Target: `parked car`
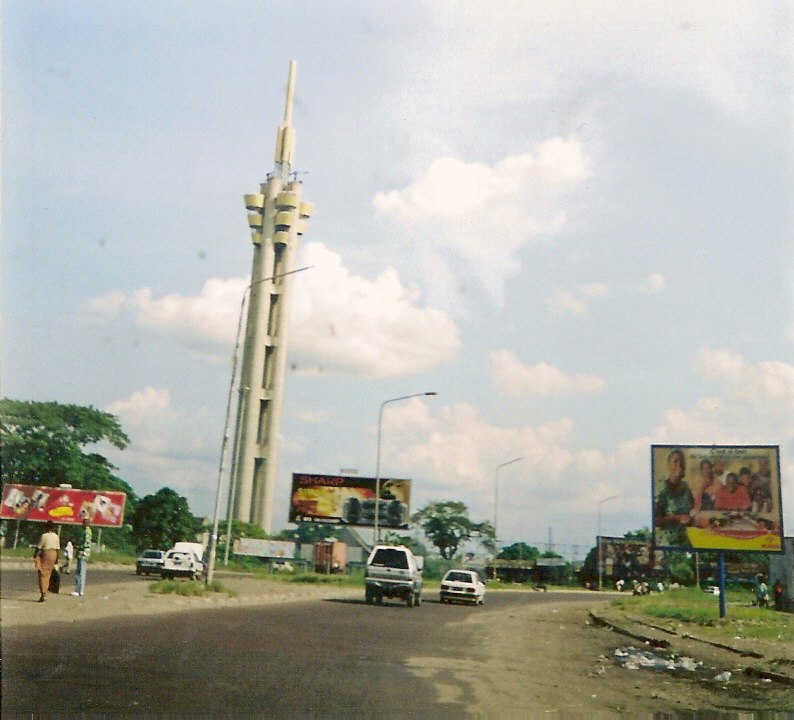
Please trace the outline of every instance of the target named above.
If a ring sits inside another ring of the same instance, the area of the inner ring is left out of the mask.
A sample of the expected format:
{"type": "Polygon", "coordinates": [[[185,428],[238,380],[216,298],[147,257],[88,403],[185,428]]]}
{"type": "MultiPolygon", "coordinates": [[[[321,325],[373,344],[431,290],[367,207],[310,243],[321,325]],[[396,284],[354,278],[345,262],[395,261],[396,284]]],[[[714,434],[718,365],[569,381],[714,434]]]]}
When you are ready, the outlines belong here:
{"type": "Polygon", "coordinates": [[[451,603],[455,601],[470,603],[476,605],[484,605],[485,586],[475,571],[452,569],[447,572],[441,581],[440,592],[440,603],[451,603]]]}
{"type": "Polygon", "coordinates": [[[204,565],[200,557],[193,550],[180,550],[172,549],[166,553],[161,573],[162,577],[166,579],[171,579],[177,577],[184,577],[194,580],[198,580],[205,571],[204,565]]]}
{"type": "Polygon", "coordinates": [[[149,549],[144,551],[136,561],[136,575],[160,574],[164,563],[165,552],[158,550],[149,549]]]}

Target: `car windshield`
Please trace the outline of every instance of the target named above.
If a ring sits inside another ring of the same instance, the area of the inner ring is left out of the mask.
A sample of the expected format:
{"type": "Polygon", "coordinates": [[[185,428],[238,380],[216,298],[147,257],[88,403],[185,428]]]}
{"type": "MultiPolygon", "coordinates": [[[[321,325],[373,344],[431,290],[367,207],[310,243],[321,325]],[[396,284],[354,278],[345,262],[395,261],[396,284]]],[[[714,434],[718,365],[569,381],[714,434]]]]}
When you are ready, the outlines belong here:
{"type": "Polygon", "coordinates": [[[472,574],[467,572],[450,572],[445,579],[448,581],[453,582],[472,583],[473,579],[472,574]]]}
{"type": "Polygon", "coordinates": [[[402,569],[408,569],[408,559],[405,551],[391,548],[379,548],[376,552],[371,563],[373,565],[402,569]]]}
{"type": "Polygon", "coordinates": [[[143,553],[143,557],[146,558],[159,558],[163,555],[161,551],[147,551],[143,553]]]}

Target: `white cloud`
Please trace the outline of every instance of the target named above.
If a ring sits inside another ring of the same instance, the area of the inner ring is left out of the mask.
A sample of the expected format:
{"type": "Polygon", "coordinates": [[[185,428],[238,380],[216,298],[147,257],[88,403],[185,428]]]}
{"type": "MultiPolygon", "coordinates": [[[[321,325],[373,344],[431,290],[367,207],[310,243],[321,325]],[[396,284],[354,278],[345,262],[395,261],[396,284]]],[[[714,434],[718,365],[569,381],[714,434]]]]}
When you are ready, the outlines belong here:
{"type": "Polygon", "coordinates": [[[435,160],[415,182],[403,189],[377,193],[373,199],[374,207],[408,230],[415,242],[445,248],[464,260],[469,270],[495,298],[500,300],[504,278],[517,270],[516,252],[540,233],[558,232],[565,224],[568,195],[592,175],[591,162],[579,140],[572,134],[566,138],[554,137],[537,146],[534,152],[506,157],[492,166],[446,157],[435,160]]]}
{"type": "Polygon", "coordinates": [[[299,419],[306,424],[315,425],[320,425],[324,424],[328,421],[330,414],[328,411],[320,411],[298,410],[296,414],[299,419]]]}
{"type": "Polygon", "coordinates": [[[301,281],[301,292],[294,293],[291,351],[304,360],[298,363],[312,369],[371,377],[394,377],[424,372],[454,359],[460,346],[457,328],[451,319],[439,309],[420,307],[418,291],[404,287],[394,269],[387,269],[372,281],[353,274],[343,266],[340,256],[319,243],[310,243],[304,249],[303,258],[312,268],[301,281]]]}
{"type": "Polygon", "coordinates": [[[581,316],[585,313],[586,306],[584,301],[576,296],[574,292],[562,289],[556,289],[552,295],[546,302],[548,308],[552,313],[557,315],[570,314],[577,316],[581,316]]]}
{"type": "Polygon", "coordinates": [[[523,365],[513,352],[506,350],[491,352],[489,358],[489,370],[493,381],[501,394],[512,399],[553,395],[564,395],[574,393],[589,393],[601,391],[604,386],[604,380],[598,376],[579,374],[571,376],[559,369],[542,362],[529,366],[523,365]]]}
{"type": "Polygon", "coordinates": [[[192,510],[200,503],[206,506],[206,498],[212,494],[217,477],[222,428],[213,427],[212,414],[206,409],[190,412],[173,407],[168,389],[148,387],[134,392],[129,397],[112,402],[105,410],[117,416],[130,439],[130,445],[122,451],[109,447],[103,450],[112,462],[124,468],[124,477],[142,494],[153,493],[163,487],[169,487],[188,497],[192,510]]]}
{"type": "Polygon", "coordinates": [[[666,286],[666,281],[663,275],[659,273],[650,273],[640,285],[638,289],[639,293],[645,295],[654,295],[663,291],[666,286]]]}
{"type": "Polygon", "coordinates": [[[794,366],[781,362],[762,361],[754,365],[747,363],[741,355],[724,350],[702,349],[698,354],[694,367],[694,372],[715,384],[722,393],[700,399],[691,409],[671,408],[664,412],[662,424],[655,431],[656,440],[694,444],[781,444],[794,439],[794,366]]]}
{"type": "MultiPolygon", "coordinates": [[[[456,325],[443,311],[420,305],[418,291],[403,286],[395,270],[389,268],[372,280],[354,274],[344,267],[340,256],[319,243],[308,243],[301,255],[311,269],[299,277],[300,289],[294,293],[291,320],[290,355],[295,358],[298,371],[361,375],[367,377],[391,377],[425,372],[456,357],[460,342],[456,325]]],[[[131,299],[117,292],[94,300],[91,305],[106,318],[131,306],[139,326],[176,339],[206,354],[214,354],[221,348],[225,351],[232,347],[238,325],[241,302],[249,280],[242,278],[221,279],[213,278],[206,281],[197,296],[171,294],[156,299],[149,287],[133,291],[131,299]]]]}

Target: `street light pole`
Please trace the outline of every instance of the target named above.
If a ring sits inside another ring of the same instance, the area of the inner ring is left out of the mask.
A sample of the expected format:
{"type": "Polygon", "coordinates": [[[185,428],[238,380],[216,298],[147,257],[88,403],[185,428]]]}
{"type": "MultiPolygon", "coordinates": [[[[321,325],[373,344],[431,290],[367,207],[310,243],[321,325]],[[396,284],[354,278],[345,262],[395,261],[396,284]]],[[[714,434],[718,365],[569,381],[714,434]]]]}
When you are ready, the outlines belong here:
{"type": "Polygon", "coordinates": [[[436,396],[437,392],[431,391],[403,396],[386,400],[381,404],[379,412],[377,441],[376,462],[375,495],[374,522],[374,544],[379,543],[379,512],[380,490],[380,466],[381,448],[382,426],[383,410],[387,404],[416,397],[427,396],[436,396]]]}
{"type": "Polygon", "coordinates": [[[498,507],[498,474],[500,469],[506,466],[517,462],[524,459],[522,455],[509,461],[504,462],[497,466],[495,470],[494,491],[494,511],[493,515],[494,519],[494,566],[493,571],[494,579],[496,579],[496,567],[495,563],[498,552],[498,538],[497,529],[498,507]]]}
{"type": "MultiPolygon", "coordinates": [[[[224,473],[226,454],[228,442],[233,390],[236,378],[241,331],[244,311],[249,290],[256,284],[273,280],[281,276],[294,274],[309,269],[314,266],[307,266],[278,275],[262,279],[251,283],[244,289],[241,301],[237,327],[235,345],[232,358],[232,370],[227,400],[226,415],[219,466],[212,532],[209,539],[207,565],[206,584],[209,585],[213,580],[218,533],[222,488],[222,481],[224,473]]],[[[231,521],[231,506],[229,512],[229,530],[227,534],[227,558],[228,556],[228,545],[231,521]]]]}
{"type": "Polygon", "coordinates": [[[598,502],[598,513],[597,536],[598,562],[598,588],[600,592],[602,590],[603,574],[603,567],[602,569],[603,561],[602,554],[601,531],[601,505],[606,502],[619,497],[617,494],[603,499],[598,502]]]}

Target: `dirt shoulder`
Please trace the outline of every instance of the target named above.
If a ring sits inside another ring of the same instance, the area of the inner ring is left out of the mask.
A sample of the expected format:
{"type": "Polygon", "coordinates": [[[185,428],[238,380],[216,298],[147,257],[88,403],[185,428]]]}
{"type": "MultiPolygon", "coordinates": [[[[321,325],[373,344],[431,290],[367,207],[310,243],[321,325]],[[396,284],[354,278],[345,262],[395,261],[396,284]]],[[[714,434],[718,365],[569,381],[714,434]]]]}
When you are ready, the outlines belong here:
{"type": "MultiPolygon", "coordinates": [[[[205,597],[184,597],[171,594],[162,595],[151,593],[150,586],[156,580],[135,582],[124,581],[91,586],[89,581],[85,597],[74,597],[69,594],[73,584],[67,582],[60,594],[48,596],[47,602],[35,605],[35,612],[30,612],[37,595],[34,590],[0,600],[3,626],[38,625],[53,622],[72,622],[124,615],[142,615],[179,612],[186,610],[216,609],[228,607],[240,607],[336,597],[359,596],[362,590],[356,588],[344,588],[331,584],[316,584],[312,585],[274,581],[230,573],[216,573],[215,578],[236,595],[212,592],[205,597]]],[[[3,561],[3,569],[27,569],[29,563],[3,561]]],[[[96,565],[91,567],[104,567],[109,569],[130,570],[127,566],[96,565]]]]}
{"type": "Polygon", "coordinates": [[[563,600],[559,602],[469,615],[466,620],[449,628],[458,637],[461,646],[474,649],[455,658],[413,657],[408,662],[413,672],[433,683],[440,701],[463,702],[474,717],[522,717],[540,712],[566,715],[599,712],[639,714],[726,711],[791,711],[794,707],[794,687],[744,675],[745,659],[731,652],[685,640],[671,644],[669,651],[693,658],[698,671],[649,669],[628,669],[617,662],[614,651],[633,647],[647,651],[646,645],[593,623],[589,612],[605,613],[609,601],[594,601],[590,608],[563,600]],[[728,682],[715,679],[726,671],[732,673],[728,682]]]}

